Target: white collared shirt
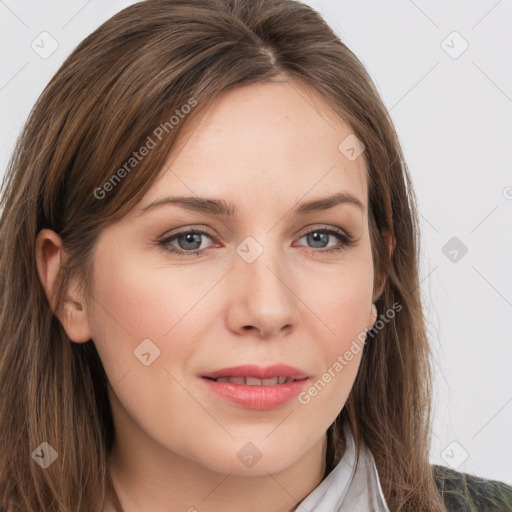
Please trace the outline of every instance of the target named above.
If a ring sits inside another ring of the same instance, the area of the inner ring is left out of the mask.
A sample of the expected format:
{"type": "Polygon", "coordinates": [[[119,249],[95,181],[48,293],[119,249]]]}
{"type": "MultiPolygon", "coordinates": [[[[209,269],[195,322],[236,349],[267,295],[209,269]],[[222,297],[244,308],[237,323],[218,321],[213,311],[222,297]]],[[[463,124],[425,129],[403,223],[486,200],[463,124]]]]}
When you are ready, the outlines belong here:
{"type": "Polygon", "coordinates": [[[363,444],[359,453],[359,460],[356,467],[355,462],[355,442],[349,425],[345,422],[343,426],[346,442],[345,451],[340,461],[321,483],[294,509],[299,512],[390,512],[384,497],[373,457],[369,449],[363,444]]]}

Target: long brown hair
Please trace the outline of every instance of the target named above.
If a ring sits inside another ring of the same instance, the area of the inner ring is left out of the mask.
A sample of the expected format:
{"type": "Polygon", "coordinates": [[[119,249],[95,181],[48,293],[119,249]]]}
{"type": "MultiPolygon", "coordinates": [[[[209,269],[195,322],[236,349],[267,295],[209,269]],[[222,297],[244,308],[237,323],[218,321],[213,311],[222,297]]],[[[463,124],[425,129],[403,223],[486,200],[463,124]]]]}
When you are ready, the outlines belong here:
{"type": "Polygon", "coordinates": [[[369,220],[376,290],[385,285],[376,303],[380,315],[399,303],[403,309],[364,346],[360,369],[347,403],[328,431],[327,473],[336,465],[344,446],[342,422],[349,421],[358,446],[364,441],[374,457],[386,499],[392,511],[444,511],[429,464],[431,371],[430,356],[418,279],[419,233],[415,200],[409,174],[393,124],[364,66],[312,8],[293,0],[149,0],[127,7],[100,26],[71,53],[38,99],[18,140],[3,183],[0,235],[0,390],[0,494],[0,505],[7,511],[11,496],[23,511],[101,511],[112,487],[106,462],[115,438],[106,375],[92,340],[80,344],[71,342],[54,313],[61,307],[71,275],[79,278],[90,297],[93,247],[102,229],[128,213],[142,198],[162,168],[175,142],[192,120],[224,91],[283,76],[315,91],[344,119],[364,145],[368,179],[369,220]],[[68,258],[61,267],[56,306],[52,310],[38,274],[35,256],[35,239],[42,228],[53,229],[61,238],[68,258]],[[113,175],[133,156],[133,152],[147,144],[150,136],[156,145],[124,178],[112,184],[113,175]],[[56,461],[43,471],[34,461],[31,453],[45,441],[59,453],[56,461]],[[390,258],[384,233],[391,233],[396,245],[390,258]],[[176,124],[169,121],[176,111],[187,112],[176,124]],[[194,108],[181,109],[196,102],[194,108]]]}

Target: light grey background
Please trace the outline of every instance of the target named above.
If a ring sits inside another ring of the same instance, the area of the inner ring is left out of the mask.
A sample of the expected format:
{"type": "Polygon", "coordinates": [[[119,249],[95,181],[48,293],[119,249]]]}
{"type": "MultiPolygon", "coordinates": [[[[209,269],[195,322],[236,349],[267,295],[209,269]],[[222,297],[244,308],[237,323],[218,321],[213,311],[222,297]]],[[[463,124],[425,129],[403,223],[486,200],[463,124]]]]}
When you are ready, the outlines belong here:
{"type": "MultiPolygon", "coordinates": [[[[397,128],[419,201],[422,235],[421,279],[435,359],[436,389],[431,461],[467,472],[512,483],[512,93],[512,0],[459,1],[367,0],[360,1],[310,0],[304,2],[319,10],[344,41],[364,63],[377,86],[397,128]]],[[[16,138],[33,103],[70,51],[105,20],[134,1],[52,0],[48,2],[0,0],[0,76],[1,140],[0,169],[4,172],[16,138]],[[59,47],[45,59],[39,55],[52,49],[52,37],[59,47]]]]}

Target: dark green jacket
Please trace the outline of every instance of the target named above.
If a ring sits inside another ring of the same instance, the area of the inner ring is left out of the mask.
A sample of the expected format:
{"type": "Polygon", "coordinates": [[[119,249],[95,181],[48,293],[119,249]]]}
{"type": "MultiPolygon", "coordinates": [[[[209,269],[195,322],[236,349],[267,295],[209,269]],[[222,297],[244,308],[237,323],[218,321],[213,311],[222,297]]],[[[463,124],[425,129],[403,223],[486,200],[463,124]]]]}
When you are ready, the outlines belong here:
{"type": "Polygon", "coordinates": [[[449,512],[512,512],[512,486],[506,484],[502,482],[487,479],[456,471],[444,466],[432,465],[435,480],[437,487],[443,498],[446,507],[449,512]]]}

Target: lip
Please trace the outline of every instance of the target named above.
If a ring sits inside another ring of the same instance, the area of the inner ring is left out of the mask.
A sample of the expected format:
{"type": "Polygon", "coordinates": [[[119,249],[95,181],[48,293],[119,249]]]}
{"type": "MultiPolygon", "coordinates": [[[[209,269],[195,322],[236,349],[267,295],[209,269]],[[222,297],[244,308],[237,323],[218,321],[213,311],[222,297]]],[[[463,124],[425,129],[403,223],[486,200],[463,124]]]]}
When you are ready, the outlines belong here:
{"type": "Polygon", "coordinates": [[[282,364],[277,364],[266,367],[262,367],[255,365],[248,365],[226,368],[202,375],[201,379],[210,391],[231,403],[244,408],[259,410],[268,410],[275,409],[290,401],[300,393],[309,379],[307,373],[297,368],[282,364]],[[212,379],[223,377],[244,377],[242,376],[266,379],[282,376],[293,378],[292,382],[274,385],[251,385],[226,382],[217,382],[212,379]]]}
{"type": "Polygon", "coordinates": [[[292,378],[295,380],[300,380],[308,378],[308,374],[304,371],[292,366],[284,364],[277,364],[265,367],[248,364],[239,366],[226,368],[203,374],[202,377],[207,377],[213,379],[224,377],[250,377],[262,379],[268,379],[280,376],[292,378]]]}
{"type": "Polygon", "coordinates": [[[246,408],[258,410],[268,410],[275,409],[290,401],[300,393],[309,379],[296,380],[287,384],[271,385],[267,386],[239,384],[227,382],[218,382],[205,377],[200,378],[211,391],[226,400],[239,406],[246,408]]]}

